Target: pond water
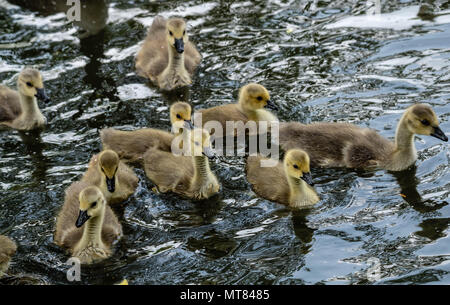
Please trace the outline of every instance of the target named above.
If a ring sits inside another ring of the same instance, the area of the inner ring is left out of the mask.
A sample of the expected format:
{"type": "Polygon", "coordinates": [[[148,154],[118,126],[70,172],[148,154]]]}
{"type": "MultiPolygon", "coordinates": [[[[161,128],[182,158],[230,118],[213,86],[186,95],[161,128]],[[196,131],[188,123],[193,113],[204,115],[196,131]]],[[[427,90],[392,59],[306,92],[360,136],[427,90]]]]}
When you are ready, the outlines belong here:
{"type": "MultiPolygon", "coordinates": [[[[0,233],[10,236],[20,245],[10,268],[11,276],[2,283],[33,283],[68,284],[66,277],[68,255],[52,242],[56,215],[63,202],[64,190],[84,173],[91,155],[100,151],[99,130],[105,126],[129,130],[148,126],[169,130],[168,106],[176,97],[188,100],[197,109],[235,102],[239,87],[249,82],[258,82],[267,87],[279,109],[277,116],[283,121],[311,122],[316,121],[348,122],[376,129],[384,136],[392,139],[399,119],[404,109],[416,102],[426,102],[433,106],[445,133],[450,130],[450,9],[448,1],[434,1],[433,8],[439,15],[429,21],[418,18],[419,1],[383,1],[380,15],[371,15],[372,8],[364,1],[325,0],[313,1],[203,1],[97,1],[107,16],[92,14],[101,23],[106,21],[104,30],[92,36],[83,35],[61,12],[45,12],[0,0],[0,82],[15,88],[15,76],[27,64],[42,70],[51,104],[40,104],[49,126],[39,135],[0,131],[0,233]],[[134,57],[153,19],[157,14],[182,16],[188,21],[190,36],[204,57],[189,91],[164,94],[134,74],[134,57]]],[[[222,186],[220,195],[204,202],[192,202],[170,194],[158,195],[151,192],[152,185],[140,168],[134,169],[141,179],[136,193],[116,211],[123,225],[124,236],[116,245],[114,255],[108,260],[82,269],[82,284],[111,284],[126,278],[131,284],[416,284],[428,283],[450,284],[450,239],[449,234],[450,158],[448,144],[431,137],[415,136],[419,158],[413,168],[400,173],[338,169],[313,169],[312,173],[321,201],[311,209],[293,212],[283,206],[257,197],[246,180],[243,157],[221,158],[211,164],[222,186]]]]}

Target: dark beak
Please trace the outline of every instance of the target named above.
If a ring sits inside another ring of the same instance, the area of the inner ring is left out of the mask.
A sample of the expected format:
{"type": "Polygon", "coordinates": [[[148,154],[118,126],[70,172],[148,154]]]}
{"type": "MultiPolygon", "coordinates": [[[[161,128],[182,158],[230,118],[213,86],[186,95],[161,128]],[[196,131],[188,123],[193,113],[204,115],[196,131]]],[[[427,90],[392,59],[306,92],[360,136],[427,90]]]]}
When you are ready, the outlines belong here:
{"type": "Polygon", "coordinates": [[[75,224],[77,228],[80,228],[90,217],[87,213],[87,211],[81,211],[80,209],[80,212],[75,224]]]}
{"type": "Polygon", "coordinates": [[[266,107],[269,109],[276,111],[278,111],[278,107],[270,100],[268,100],[267,103],[266,107]]]}
{"type": "Polygon", "coordinates": [[[303,176],[300,178],[303,180],[309,185],[312,186],[314,185],[311,174],[310,172],[306,173],[303,173],[303,176]]]}
{"type": "Polygon", "coordinates": [[[447,142],[448,140],[448,138],[442,130],[438,127],[432,127],[434,128],[434,132],[429,135],[437,138],[443,141],[447,142]]]}
{"type": "Polygon", "coordinates": [[[111,193],[113,193],[115,190],[115,176],[114,176],[111,178],[106,177],[106,182],[108,191],[111,193]]]}
{"type": "Polygon", "coordinates": [[[194,127],[193,123],[189,120],[185,120],[184,125],[185,128],[191,130],[195,129],[194,128],[194,127]]]}
{"type": "Polygon", "coordinates": [[[184,52],[184,42],[182,38],[180,39],[175,39],[175,43],[174,45],[177,52],[181,54],[182,53],[184,52]]]}
{"type": "Polygon", "coordinates": [[[50,102],[50,98],[46,95],[45,90],[44,88],[36,88],[37,93],[35,94],[36,98],[44,102],[45,103],[46,103],[50,102]]]}
{"type": "Polygon", "coordinates": [[[207,157],[211,160],[215,159],[216,157],[215,151],[212,148],[208,147],[204,147],[203,151],[203,155],[207,157]]]}

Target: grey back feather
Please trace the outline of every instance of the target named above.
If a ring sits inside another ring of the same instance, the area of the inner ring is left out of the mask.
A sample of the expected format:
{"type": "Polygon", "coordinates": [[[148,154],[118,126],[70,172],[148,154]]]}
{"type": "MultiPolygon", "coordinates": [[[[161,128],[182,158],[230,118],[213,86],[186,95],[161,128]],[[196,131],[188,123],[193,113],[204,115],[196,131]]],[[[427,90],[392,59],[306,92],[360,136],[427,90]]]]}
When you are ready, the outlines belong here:
{"type": "Polygon", "coordinates": [[[394,143],[380,136],[374,129],[362,128],[355,125],[344,123],[314,123],[306,125],[295,122],[288,123],[280,123],[280,146],[285,151],[296,148],[305,150],[309,154],[312,167],[313,166],[363,168],[377,166],[386,163],[394,149],[394,143]]]}

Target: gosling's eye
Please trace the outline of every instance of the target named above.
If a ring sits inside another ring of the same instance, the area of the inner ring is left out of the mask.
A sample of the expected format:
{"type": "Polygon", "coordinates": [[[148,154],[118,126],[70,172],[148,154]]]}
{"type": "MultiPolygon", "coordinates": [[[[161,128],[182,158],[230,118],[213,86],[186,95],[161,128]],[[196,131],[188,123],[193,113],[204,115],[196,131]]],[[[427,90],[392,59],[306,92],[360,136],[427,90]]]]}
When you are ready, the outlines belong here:
{"type": "Polygon", "coordinates": [[[296,164],[292,166],[296,169],[300,168],[298,166],[298,165],[297,166],[296,164]]]}
{"type": "Polygon", "coordinates": [[[194,142],[196,146],[199,146],[200,145],[199,142],[195,141],[197,142],[194,142]]]}
{"type": "Polygon", "coordinates": [[[262,101],[264,99],[260,96],[258,96],[257,99],[258,101],[262,101]]]}
{"type": "Polygon", "coordinates": [[[93,208],[97,205],[97,202],[93,202],[91,205],[92,209],[93,208]]]}
{"type": "Polygon", "coordinates": [[[178,114],[175,116],[179,119],[181,119],[181,115],[179,114],[178,114]]]}
{"type": "Polygon", "coordinates": [[[173,36],[173,34],[170,30],[169,32],[170,36],[173,36]]]}
{"type": "Polygon", "coordinates": [[[422,124],[426,126],[429,126],[430,124],[430,122],[426,119],[425,119],[421,121],[422,124]]]}
{"type": "Polygon", "coordinates": [[[29,82],[28,82],[25,84],[29,87],[33,87],[33,84],[29,82]]]}

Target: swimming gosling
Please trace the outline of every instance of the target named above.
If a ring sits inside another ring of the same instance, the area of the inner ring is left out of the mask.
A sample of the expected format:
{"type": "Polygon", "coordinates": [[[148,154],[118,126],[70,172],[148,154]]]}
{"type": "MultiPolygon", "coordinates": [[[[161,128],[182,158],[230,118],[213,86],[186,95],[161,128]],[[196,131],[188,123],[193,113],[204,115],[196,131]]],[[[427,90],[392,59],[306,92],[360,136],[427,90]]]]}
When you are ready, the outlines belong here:
{"type": "Polygon", "coordinates": [[[119,160],[119,156],[113,150],[104,150],[91,158],[88,168],[81,180],[81,181],[98,187],[103,193],[106,199],[109,204],[116,204],[124,201],[133,194],[138,184],[139,179],[130,167],[129,167],[119,160]]]}
{"type": "Polygon", "coordinates": [[[41,74],[37,69],[25,68],[19,75],[17,82],[18,92],[15,91],[5,86],[0,85],[0,125],[4,125],[14,129],[25,131],[36,129],[40,129],[44,127],[46,123],[46,119],[41,112],[38,106],[37,99],[47,103],[50,101],[49,97],[46,95],[41,74]]]}
{"type": "Polygon", "coordinates": [[[308,154],[305,151],[297,149],[291,149],[286,154],[283,163],[279,162],[275,167],[261,167],[261,160],[269,160],[259,155],[248,157],[246,170],[247,172],[247,179],[252,186],[255,193],[263,198],[286,205],[292,208],[301,208],[313,205],[320,200],[316,192],[313,187],[313,183],[310,171],[310,163],[308,154]]]}
{"type": "MultiPolygon", "coordinates": [[[[240,88],[238,103],[232,104],[228,104],[205,109],[198,110],[198,113],[201,113],[202,117],[202,126],[205,126],[206,123],[210,121],[218,121],[222,127],[224,132],[223,135],[237,135],[237,129],[230,130],[226,130],[226,121],[232,121],[246,123],[249,121],[265,121],[270,122],[274,121],[278,122],[278,118],[265,108],[276,110],[278,109],[270,99],[270,95],[268,91],[264,86],[255,83],[251,83],[240,88]]],[[[213,134],[217,137],[217,131],[213,134]]]]}
{"type": "Polygon", "coordinates": [[[158,191],[164,193],[170,191],[189,198],[200,199],[205,199],[210,197],[219,191],[220,186],[216,177],[210,168],[208,158],[214,158],[214,153],[210,147],[210,137],[207,131],[199,129],[195,129],[192,131],[184,131],[189,133],[190,143],[190,147],[184,148],[186,152],[190,152],[190,156],[180,155],[175,155],[170,152],[166,152],[153,148],[149,149],[144,156],[144,168],[147,176],[157,187],[158,191]]]}
{"type": "Polygon", "coordinates": [[[111,248],[112,244],[122,236],[122,228],[116,216],[107,203],[100,189],[96,187],[83,182],[74,182],[66,191],[64,204],[57,218],[56,229],[54,239],[56,244],[62,247],[67,248],[73,257],[77,257],[82,264],[91,264],[107,258],[112,254],[111,248]]]}
{"type": "Polygon", "coordinates": [[[17,248],[16,244],[12,240],[5,236],[1,235],[0,236],[0,278],[2,278],[5,274],[9,267],[10,262],[12,257],[15,253],[17,249],[17,248]]]}
{"type": "Polygon", "coordinates": [[[311,157],[312,166],[327,167],[372,168],[381,168],[392,171],[402,171],[414,164],[417,158],[417,153],[414,144],[414,134],[429,135],[447,142],[448,138],[439,127],[439,123],[436,115],[430,106],[423,104],[416,104],[406,109],[397,127],[394,143],[382,137],[374,129],[362,128],[352,124],[342,123],[314,123],[307,125],[295,122],[285,123],[280,124],[280,145],[283,150],[298,148],[304,149],[311,157]]]}
{"type": "Polygon", "coordinates": [[[194,45],[190,42],[186,29],[186,24],[184,20],[180,18],[170,18],[167,20],[161,16],[156,16],[149,30],[143,45],[136,57],[136,69],[138,74],[149,79],[160,88],[164,90],[170,90],[189,85],[192,83],[192,77],[201,60],[201,56],[194,45]]]}
{"type": "Polygon", "coordinates": [[[170,119],[172,126],[172,130],[175,134],[152,128],[147,128],[131,131],[122,131],[111,128],[104,129],[100,131],[100,135],[103,149],[110,149],[114,151],[118,154],[120,159],[127,163],[131,163],[142,162],[144,153],[151,147],[156,147],[161,150],[170,152],[173,139],[181,132],[183,128],[193,128],[191,121],[191,107],[188,103],[182,102],[176,102],[170,108],[170,119]]]}

